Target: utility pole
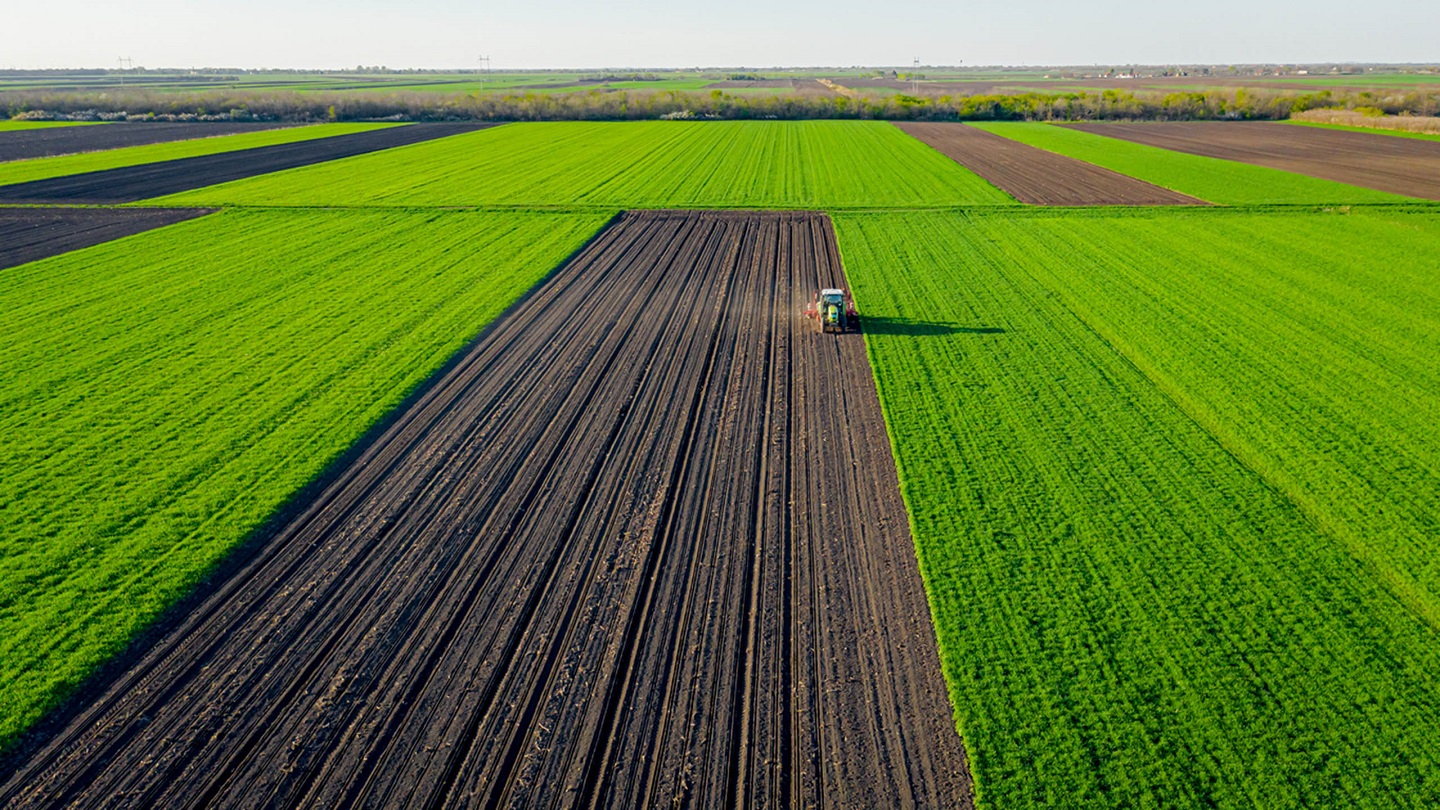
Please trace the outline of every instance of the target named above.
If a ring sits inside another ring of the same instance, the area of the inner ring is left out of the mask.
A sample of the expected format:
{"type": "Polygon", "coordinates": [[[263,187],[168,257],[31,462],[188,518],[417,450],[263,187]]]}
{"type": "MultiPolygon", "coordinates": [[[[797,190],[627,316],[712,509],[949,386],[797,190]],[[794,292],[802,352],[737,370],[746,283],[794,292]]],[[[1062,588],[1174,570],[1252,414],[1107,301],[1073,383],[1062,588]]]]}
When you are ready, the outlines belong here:
{"type": "Polygon", "coordinates": [[[117,63],[121,69],[119,85],[123,87],[124,85],[125,71],[133,69],[133,59],[128,57],[117,57],[117,63]]]}
{"type": "Polygon", "coordinates": [[[482,65],[483,71],[481,82],[481,89],[485,91],[491,72],[491,60],[490,56],[484,55],[478,56],[478,62],[482,65]]]}
{"type": "Polygon", "coordinates": [[[921,63],[918,57],[915,57],[913,64],[912,75],[912,95],[918,97],[919,92],[918,89],[918,72],[921,63]]]}

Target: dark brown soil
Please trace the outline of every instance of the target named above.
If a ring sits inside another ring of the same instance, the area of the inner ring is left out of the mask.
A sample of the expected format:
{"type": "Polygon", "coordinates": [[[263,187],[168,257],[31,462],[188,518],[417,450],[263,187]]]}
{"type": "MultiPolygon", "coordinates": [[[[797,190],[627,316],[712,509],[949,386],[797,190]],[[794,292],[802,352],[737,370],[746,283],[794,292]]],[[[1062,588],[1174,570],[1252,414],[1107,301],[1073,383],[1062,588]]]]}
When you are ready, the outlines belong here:
{"type": "Polygon", "coordinates": [[[649,212],[624,215],[494,326],[264,547],[0,785],[0,806],[85,806],[698,806],[967,807],[971,802],[966,759],[953,723],[893,462],[860,334],[824,335],[800,313],[817,286],[844,283],[830,223],[823,215],[649,212]]]}
{"type": "Polygon", "coordinates": [[[1440,142],[1381,134],[1328,129],[1267,122],[1148,122],[1067,125],[1084,131],[1176,151],[1243,162],[1333,180],[1362,187],[1440,201],[1440,142]]]}
{"type": "Polygon", "coordinates": [[[944,123],[897,123],[898,127],[976,173],[1023,203],[1052,206],[1113,205],[1206,205],[1203,201],[1078,160],[1046,151],[962,124],[944,123]]]}
{"type": "Polygon", "coordinates": [[[277,123],[218,123],[114,123],[95,125],[52,127],[0,132],[0,162],[93,151],[275,129],[296,125],[277,123]]]}
{"type": "Polygon", "coordinates": [[[193,218],[210,212],[203,209],[75,209],[53,208],[0,208],[0,269],[7,268],[193,218]]]}
{"type": "Polygon", "coordinates": [[[316,139],[59,177],[0,187],[0,203],[111,204],[133,202],[267,173],[343,158],[477,130],[493,124],[415,124],[316,139]]]}

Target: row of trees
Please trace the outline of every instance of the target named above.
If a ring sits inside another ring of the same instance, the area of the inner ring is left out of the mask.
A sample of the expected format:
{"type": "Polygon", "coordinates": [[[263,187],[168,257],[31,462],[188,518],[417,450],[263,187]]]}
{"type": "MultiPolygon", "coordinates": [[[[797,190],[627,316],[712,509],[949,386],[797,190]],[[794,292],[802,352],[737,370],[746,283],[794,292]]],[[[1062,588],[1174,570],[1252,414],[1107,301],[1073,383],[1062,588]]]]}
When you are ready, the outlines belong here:
{"type": "Polygon", "coordinates": [[[1116,91],[1044,94],[929,96],[831,93],[817,85],[781,95],[753,95],[716,90],[697,92],[659,91],[585,91],[569,93],[477,93],[457,95],[367,92],[308,93],[231,90],[211,90],[188,93],[159,93],[142,90],[92,92],[12,91],[0,93],[0,109],[11,117],[44,118],[195,120],[275,120],[298,121],[372,120],[444,121],[636,120],[668,118],[733,119],[855,119],[952,121],[971,120],[1218,120],[1283,119],[1304,110],[1332,108],[1370,108],[1393,114],[1433,115],[1440,106],[1440,92],[1332,92],[1302,93],[1234,89],[1179,93],[1116,91]]]}

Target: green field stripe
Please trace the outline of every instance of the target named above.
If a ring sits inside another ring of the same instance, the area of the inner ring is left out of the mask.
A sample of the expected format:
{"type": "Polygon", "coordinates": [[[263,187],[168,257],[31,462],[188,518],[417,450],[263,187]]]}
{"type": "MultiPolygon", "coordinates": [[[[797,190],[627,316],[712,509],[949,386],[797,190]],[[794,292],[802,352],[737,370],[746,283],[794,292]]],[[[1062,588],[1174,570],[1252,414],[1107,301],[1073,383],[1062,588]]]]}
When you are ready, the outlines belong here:
{"type": "Polygon", "coordinates": [[[970,125],[1046,150],[1081,160],[1204,200],[1224,205],[1256,205],[1279,204],[1330,205],[1410,202],[1419,201],[1413,198],[1265,167],[1172,151],[1049,124],[1000,122],[996,123],[975,123],[970,125]]]}
{"type": "MultiPolygon", "coordinates": [[[[1101,270],[1128,255],[1177,291],[1136,318],[1181,352],[1216,353],[1225,342],[1184,346],[1194,335],[1172,326],[1193,276],[1188,258],[1156,267],[1157,244],[1127,225],[1148,222],[1158,231],[1165,216],[1013,218],[999,215],[841,214],[835,220],[847,271],[859,304],[939,639],[943,665],[975,777],[979,807],[1085,807],[1422,806],[1440,801],[1440,753],[1429,743],[1440,708],[1440,642],[1377,577],[1172,401],[1136,364],[1072,311],[1076,301],[1152,300],[1153,290],[1101,270]]],[[[1183,248],[1198,242],[1213,222],[1220,237],[1238,218],[1185,218],[1168,239],[1183,248]]],[[[1266,330],[1266,320],[1240,325],[1217,313],[1210,333],[1266,330]]],[[[1288,407],[1262,388],[1250,395],[1273,409],[1288,407]]],[[[1251,233],[1212,246],[1217,254],[1251,233]]]]}
{"type": "Polygon", "coordinates": [[[201,205],[257,205],[528,206],[600,205],[621,208],[771,208],[792,209],[974,205],[1015,205],[1013,199],[968,170],[884,122],[760,122],[645,122],[611,123],[565,122],[516,124],[274,174],[152,200],[152,204],[201,205]]]}
{"type": "Polygon", "coordinates": [[[426,213],[384,212],[225,212],[0,272],[0,304],[8,314],[0,356],[0,662],[0,745],[15,736],[170,604],[488,323],[601,227],[612,215],[426,213]]]}
{"type": "Polygon", "coordinates": [[[0,132],[70,126],[91,125],[98,125],[104,122],[43,121],[12,121],[0,120],[0,132]]]}
{"type": "Polygon", "coordinates": [[[1289,120],[1283,123],[1299,126],[1383,135],[1425,140],[1440,141],[1440,134],[1414,132],[1376,127],[1366,127],[1295,120],[1289,120]]]}
{"type": "Polygon", "coordinates": [[[144,145],[100,151],[0,163],[0,186],[82,173],[275,145],[300,142],[397,126],[391,123],[363,124],[342,123],[283,128],[258,132],[206,137],[183,141],[144,145]]]}

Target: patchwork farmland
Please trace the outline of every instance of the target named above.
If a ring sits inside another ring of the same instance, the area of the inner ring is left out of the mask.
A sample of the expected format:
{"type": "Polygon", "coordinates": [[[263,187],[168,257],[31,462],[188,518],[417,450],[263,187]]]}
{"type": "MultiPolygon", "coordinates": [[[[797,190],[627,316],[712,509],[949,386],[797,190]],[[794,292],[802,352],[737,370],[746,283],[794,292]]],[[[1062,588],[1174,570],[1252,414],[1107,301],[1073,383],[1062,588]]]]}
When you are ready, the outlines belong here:
{"type": "Polygon", "coordinates": [[[1073,128],[1185,153],[1244,162],[1432,200],[1440,199],[1440,142],[1424,139],[1367,137],[1370,133],[1306,127],[1284,127],[1250,124],[1217,124],[1213,122],[1155,122],[1139,124],[1073,124],[1073,128]]]}
{"type": "Polygon", "coordinates": [[[318,137],[264,145],[215,143],[228,149],[207,154],[146,156],[145,162],[73,172],[73,167],[43,166],[46,176],[57,171],[57,175],[0,185],[0,203],[109,204],[131,202],[243,178],[364,154],[484,128],[483,124],[421,124],[350,132],[319,129],[318,137]]]}
{"type": "Polygon", "coordinates": [[[5,162],[100,151],[145,145],[197,140],[240,134],[256,135],[262,133],[272,133],[285,126],[280,124],[223,123],[200,126],[181,123],[128,123],[123,126],[105,125],[75,126],[32,123],[20,128],[0,128],[0,160],[5,162]]]}
{"type": "Polygon", "coordinates": [[[1034,205],[1193,205],[1205,203],[1192,197],[1058,154],[1046,151],[963,124],[927,123],[896,124],[908,134],[928,144],[1023,202],[1034,205]]]}
{"type": "Polygon", "coordinates": [[[692,789],[698,802],[958,805],[965,799],[963,757],[948,712],[908,533],[861,340],[816,341],[800,313],[806,289],[842,282],[829,223],[814,215],[643,214],[625,217],[562,269],[480,343],[243,572],[98,704],[100,708],[36,762],[34,792],[8,796],[8,804],[126,794],[147,805],[172,805],[194,797],[267,795],[261,803],[419,805],[467,795],[487,803],[550,803],[568,795],[629,807],[692,789]],[[241,710],[235,721],[195,723],[218,704],[241,710]],[[155,746],[204,754],[155,760],[155,746]],[[340,680],[345,698],[315,701],[340,680]],[[223,727],[225,745],[205,742],[223,727]]]}
{"type": "MultiPolygon", "coordinates": [[[[1175,143],[1138,143],[1100,126],[774,122],[516,123],[471,131],[403,125],[356,131],[297,128],[126,147],[128,124],[0,130],[0,140],[65,129],[83,153],[0,162],[0,207],[0,304],[10,316],[0,351],[0,798],[5,805],[632,806],[1427,806],[1440,802],[1433,724],[1440,711],[1440,377],[1439,206],[1336,152],[1253,166],[1233,143],[1293,143],[1311,129],[1280,124],[1206,125],[1175,143]],[[859,329],[824,334],[804,309],[828,285],[854,294],[859,329]],[[57,207],[59,201],[129,202],[125,207],[57,207]]],[[[1382,134],[1357,136],[1354,156],[1395,150],[1382,134]]]]}

